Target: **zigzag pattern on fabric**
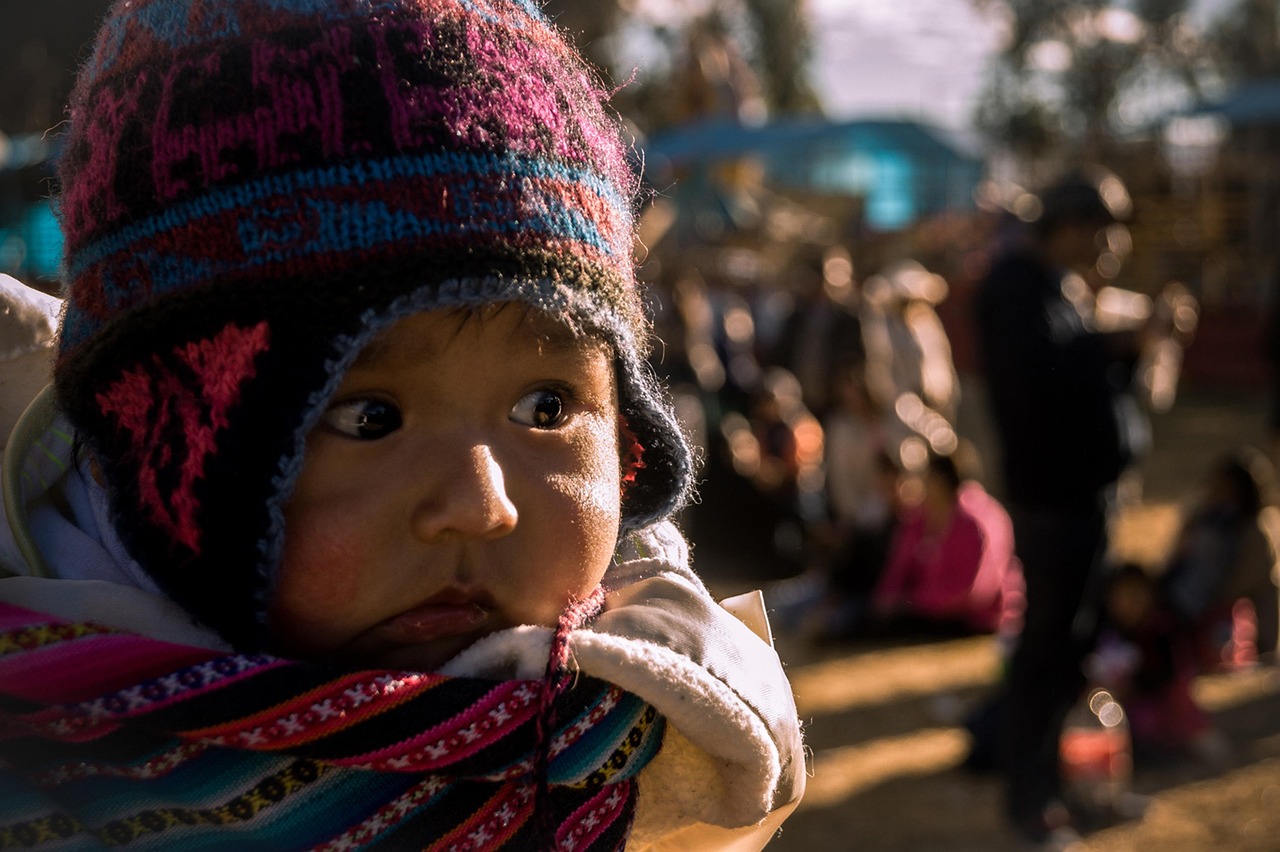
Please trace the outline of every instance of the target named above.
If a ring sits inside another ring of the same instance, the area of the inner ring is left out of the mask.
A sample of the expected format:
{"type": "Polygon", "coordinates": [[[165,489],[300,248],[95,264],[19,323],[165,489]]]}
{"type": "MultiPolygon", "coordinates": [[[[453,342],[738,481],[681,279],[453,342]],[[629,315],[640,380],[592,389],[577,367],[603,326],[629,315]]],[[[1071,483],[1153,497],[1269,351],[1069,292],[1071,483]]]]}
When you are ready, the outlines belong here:
{"type": "MultiPolygon", "coordinates": [[[[239,837],[251,848],[405,848],[523,848],[541,843],[534,769],[542,684],[537,681],[496,681],[407,672],[348,671],[261,655],[218,654],[91,625],[77,625],[0,603],[0,843],[0,847],[90,848],[138,842],[194,848],[239,837]]],[[[582,676],[556,700],[557,723],[548,748],[548,803],[559,848],[617,848],[624,841],[634,807],[634,776],[659,749],[665,723],[649,704],[608,684],[582,676]]]]}

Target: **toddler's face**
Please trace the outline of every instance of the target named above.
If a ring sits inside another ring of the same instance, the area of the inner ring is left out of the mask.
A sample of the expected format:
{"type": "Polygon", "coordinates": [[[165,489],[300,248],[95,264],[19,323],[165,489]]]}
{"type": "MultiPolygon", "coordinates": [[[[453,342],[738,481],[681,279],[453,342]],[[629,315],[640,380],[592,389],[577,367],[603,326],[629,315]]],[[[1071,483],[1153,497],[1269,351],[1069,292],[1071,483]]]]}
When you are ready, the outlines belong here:
{"type": "Polygon", "coordinates": [[[612,358],[607,347],[516,305],[472,315],[437,310],[402,319],[370,344],[348,372],[321,423],[309,434],[302,472],[285,510],[285,553],[269,613],[269,626],[279,650],[296,655],[387,668],[433,669],[484,634],[519,624],[554,624],[570,596],[583,597],[596,587],[610,562],[619,528],[621,499],[617,401],[612,358]]]}
{"type": "Polygon", "coordinates": [[[1153,603],[1153,592],[1146,584],[1130,581],[1118,584],[1110,590],[1107,602],[1108,612],[1115,623],[1122,629],[1138,629],[1150,613],[1153,603]]]}

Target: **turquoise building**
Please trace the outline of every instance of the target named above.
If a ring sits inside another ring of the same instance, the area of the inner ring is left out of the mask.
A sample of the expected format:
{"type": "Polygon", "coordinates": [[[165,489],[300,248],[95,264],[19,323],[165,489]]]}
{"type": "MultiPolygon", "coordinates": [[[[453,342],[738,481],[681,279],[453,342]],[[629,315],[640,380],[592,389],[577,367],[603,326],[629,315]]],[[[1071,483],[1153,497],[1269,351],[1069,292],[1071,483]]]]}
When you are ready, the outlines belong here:
{"type": "Polygon", "coordinates": [[[862,199],[864,224],[877,231],[898,231],[928,216],[950,210],[968,210],[974,207],[974,194],[986,171],[983,161],[943,131],[912,121],[866,120],[835,122],[812,118],[778,120],[755,127],[728,120],[702,121],[664,130],[643,143],[646,174],[661,182],[665,175],[693,173],[706,166],[750,156],[764,167],[766,184],[779,189],[858,197],[862,199]]]}

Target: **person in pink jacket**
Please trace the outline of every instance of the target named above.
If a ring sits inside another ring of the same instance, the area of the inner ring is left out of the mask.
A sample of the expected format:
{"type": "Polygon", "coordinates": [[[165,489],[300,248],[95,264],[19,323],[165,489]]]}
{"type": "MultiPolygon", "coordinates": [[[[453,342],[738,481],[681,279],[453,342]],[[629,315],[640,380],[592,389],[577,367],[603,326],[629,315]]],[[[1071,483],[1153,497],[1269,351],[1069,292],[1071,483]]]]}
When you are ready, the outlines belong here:
{"type": "Polygon", "coordinates": [[[901,621],[973,632],[995,632],[1005,615],[1005,591],[1016,569],[1011,523],[1002,506],[973,479],[963,480],[952,456],[931,456],[925,473],[923,501],[905,513],[893,543],[888,563],[873,596],[873,612],[883,621],[901,621]]]}

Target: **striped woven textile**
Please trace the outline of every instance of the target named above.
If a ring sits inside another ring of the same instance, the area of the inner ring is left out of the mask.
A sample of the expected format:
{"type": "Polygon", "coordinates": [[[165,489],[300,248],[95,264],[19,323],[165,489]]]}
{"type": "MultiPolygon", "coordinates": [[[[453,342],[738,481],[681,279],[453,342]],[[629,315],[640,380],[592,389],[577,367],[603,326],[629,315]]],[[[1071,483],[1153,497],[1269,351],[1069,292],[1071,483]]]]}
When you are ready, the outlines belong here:
{"type": "Polygon", "coordinates": [[[540,738],[543,682],[502,681],[389,671],[351,671],[260,655],[229,654],[166,643],[88,623],[73,623],[0,603],[0,848],[71,850],[123,847],[131,849],[618,849],[625,843],[635,805],[635,776],[659,749],[665,723],[650,704],[609,684],[584,676],[572,680],[554,701],[554,726],[540,738]]]}

